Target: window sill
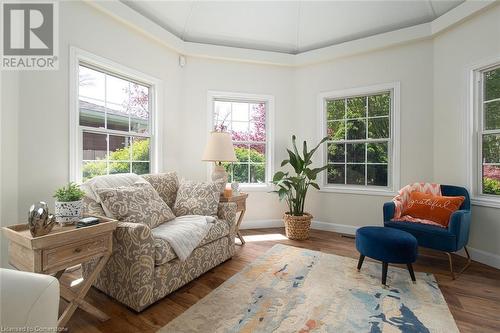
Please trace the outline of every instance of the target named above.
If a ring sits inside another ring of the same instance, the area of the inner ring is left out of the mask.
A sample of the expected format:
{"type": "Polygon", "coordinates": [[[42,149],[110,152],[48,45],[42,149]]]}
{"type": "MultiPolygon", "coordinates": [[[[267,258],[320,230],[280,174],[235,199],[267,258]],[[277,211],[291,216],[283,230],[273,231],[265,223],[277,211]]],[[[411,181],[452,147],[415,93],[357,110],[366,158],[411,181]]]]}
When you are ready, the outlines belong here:
{"type": "Polygon", "coordinates": [[[497,198],[499,199],[487,197],[479,196],[471,199],[471,201],[472,205],[486,207],[496,208],[500,208],[500,198],[497,198]]]}
{"type": "Polygon", "coordinates": [[[239,188],[241,192],[268,192],[273,190],[273,186],[270,184],[240,184],[239,188]]]}
{"type": "Polygon", "coordinates": [[[318,192],[327,193],[339,193],[344,194],[367,195],[372,195],[389,197],[393,197],[398,194],[391,189],[385,189],[363,188],[359,188],[347,187],[343,188],[335,187],[322,187],[318,192]]]}

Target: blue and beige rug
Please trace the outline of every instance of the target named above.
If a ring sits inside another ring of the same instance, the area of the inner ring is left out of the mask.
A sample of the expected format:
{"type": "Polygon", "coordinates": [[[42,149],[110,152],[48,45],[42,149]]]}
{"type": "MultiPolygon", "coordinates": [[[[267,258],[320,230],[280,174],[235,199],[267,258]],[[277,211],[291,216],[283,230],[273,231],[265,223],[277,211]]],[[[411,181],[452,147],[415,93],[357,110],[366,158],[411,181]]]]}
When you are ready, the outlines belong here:
{"type": "Polygon", "coordinates": [[[380,283],[381,273],[381,264],[366,260],[360,273],[356,268],[357,261],[353,259],[284,245],[275,245],[272,249],[227,281],[160,330],[160,332],[361,332],[458,332],[457,326],[432,274],[417,273],[417,283],[412,284],[408,271],[390,266],[388,276],[388,287],[382,287],[380,283]]]}

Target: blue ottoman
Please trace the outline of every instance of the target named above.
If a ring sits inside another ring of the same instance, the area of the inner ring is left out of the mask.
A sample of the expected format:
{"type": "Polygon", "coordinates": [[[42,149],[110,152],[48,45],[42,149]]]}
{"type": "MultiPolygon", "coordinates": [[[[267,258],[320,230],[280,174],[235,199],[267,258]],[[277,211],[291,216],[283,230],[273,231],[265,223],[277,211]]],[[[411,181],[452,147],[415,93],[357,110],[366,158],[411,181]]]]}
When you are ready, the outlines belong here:
{"type": "Polygon", "coordinates": [[[418,245],[415,237],[409,233],[398,229],[373,226],[359,228],[356,233],[356,247],[360,254],[357,268],[360,270],[365,256],[382,262],[382,284],[386,286],[387,271],[389,263],[406,264],[411,277],[412,281],[416,281],[412,265],[412,263],[416,261],[418,245]]]}

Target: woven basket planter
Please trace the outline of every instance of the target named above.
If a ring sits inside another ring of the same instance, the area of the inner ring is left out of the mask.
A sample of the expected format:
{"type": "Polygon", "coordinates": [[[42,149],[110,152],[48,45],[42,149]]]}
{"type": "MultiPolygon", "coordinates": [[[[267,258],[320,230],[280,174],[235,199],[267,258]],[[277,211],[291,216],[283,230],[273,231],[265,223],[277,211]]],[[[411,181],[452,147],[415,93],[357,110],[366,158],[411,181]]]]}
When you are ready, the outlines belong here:
{"type": "Polygon", "coordinates": [[[305,213],[301,216],[295,216],[285,213],[283,217],[284,222],[285,226],[286,237],[293,240],[305,240],[309,238],[309,233],[311,222],[313,217],[310,213],[305,213]]]}

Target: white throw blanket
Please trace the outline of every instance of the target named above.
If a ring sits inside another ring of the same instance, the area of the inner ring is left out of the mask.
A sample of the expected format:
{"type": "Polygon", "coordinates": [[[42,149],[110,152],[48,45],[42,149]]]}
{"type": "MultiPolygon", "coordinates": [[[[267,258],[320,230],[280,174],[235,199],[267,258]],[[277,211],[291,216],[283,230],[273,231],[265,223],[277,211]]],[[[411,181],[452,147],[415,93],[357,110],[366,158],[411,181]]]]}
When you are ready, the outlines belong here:
{"type": "Polygon", "coordinates": [[[211,216],[191,215],[187,215],[178,217],[157,227],[152,229],[153,236],[167,241],[181,261],[185,261],[194,249],[198,247],[203,238],[207,235],[215,220],[215,218],[211,216]]]}

